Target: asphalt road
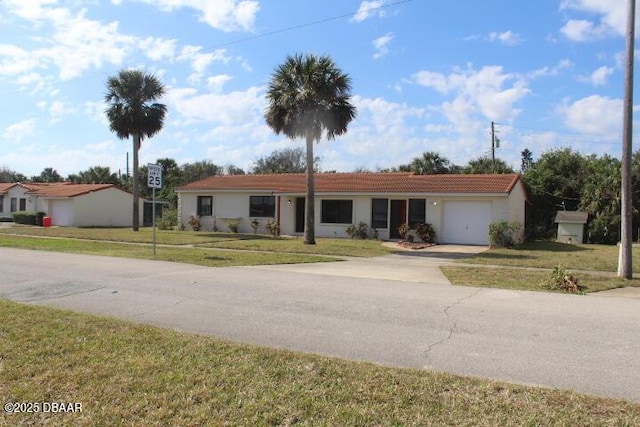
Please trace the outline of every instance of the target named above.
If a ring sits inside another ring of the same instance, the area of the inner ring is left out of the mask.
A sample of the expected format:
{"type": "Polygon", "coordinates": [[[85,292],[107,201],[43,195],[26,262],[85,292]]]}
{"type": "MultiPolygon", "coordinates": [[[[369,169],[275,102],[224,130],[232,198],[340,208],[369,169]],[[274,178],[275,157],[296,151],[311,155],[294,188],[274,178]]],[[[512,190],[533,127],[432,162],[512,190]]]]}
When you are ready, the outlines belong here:
{"type": "Polygon", "coordinates": [[[407,281],[384,280],[279,270],[270,268],[209,268],[164,262],[41,252],[0,248],[0,297],[10,300],[65,308],[226,338],[237,341],[374,362],[386,365],[430,369],[528,384],[549,386],[640,402],[640,300],[613,297],[581,296],[463,287],[407,281]]]}

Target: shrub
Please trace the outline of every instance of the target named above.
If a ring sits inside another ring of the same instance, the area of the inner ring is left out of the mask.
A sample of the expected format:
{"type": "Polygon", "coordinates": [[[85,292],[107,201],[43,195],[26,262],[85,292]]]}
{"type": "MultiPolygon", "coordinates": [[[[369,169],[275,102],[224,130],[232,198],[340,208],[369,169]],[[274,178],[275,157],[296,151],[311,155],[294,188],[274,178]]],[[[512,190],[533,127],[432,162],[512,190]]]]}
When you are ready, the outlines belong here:
{"type": "Polygon", "coordinates": [[[416,228],[416,233],[423,243],[434,243],[435,239],[435,231],[432,225],[428,223],[420,223],[416,228]]]}
{"type": "Polygon", "coordinates": [[[275,220],[269,220],[265,225],[268,232],[275,237],[278,237],[280,234],[280,223],[275,220]]]}
{"type": "Polygon", "coordinates": [[[194,232],[195,231],[199,231],[201,227],[200,217],[192,215],[189,218],[188,223],[194,232]]]}
{"type": "Polygon", "coordinates": [[[239,221],[235,220],[231,221],[229,221],[228,226],[230,230],[234,233],[238,233],[239,227],[239,221]]]}
{"type": "Polygon", "coordinates": [[[253,218],[250,223],[251,226],[254,234],[257,234],[260,224],[260,223],[257,218],[253,218]]]}
{"type": "Polygon", "coordinates": [[[578,278],[576,277],[569,271],[559,265],[557,265],[552,272],[549,278],[542,283],[542,287],[553,290],[560,290],[572,293],[579,293],[583,291],[584,287],[579,285],[578,278]]]}
{"type": "Polygon", "coordinates": [[[403,223],[397,229],[399,234],[402,239],[407,239],[409,235],[409,227],[407,223],[403,223]]]}
{"type": "Polygon", "coordinates": [[[25,211],[17,211],[12,214],[14,222],[18,224],[33,225],[42,225],[43,221],[42,219],[45,215],[45,212],[25,211]]]}
{"type": "Polygon", "coordinates": [[[367,224],[363,222],[361,222],[356,226],[352,224],[345,231],[352,239],[354,238],[367,239],[369,232],[369,228],[367,224]]]}
{"type": "Polygon", "coordinates": [[[519,223],[503,221],[498,221],[490,224],[489,229],[489,240],[491,246],[511,248],[520,242],[518,234],[521,227],[519,223]]]}
{"type": "Polygon", "coordinates": [[[174,229],[177,225],[178,220],[178,216],[177,209],[173,208],[167,208],[163,209],[161,218],[157,222],[157,227],[161,230],[170,230],[174,229]]]}

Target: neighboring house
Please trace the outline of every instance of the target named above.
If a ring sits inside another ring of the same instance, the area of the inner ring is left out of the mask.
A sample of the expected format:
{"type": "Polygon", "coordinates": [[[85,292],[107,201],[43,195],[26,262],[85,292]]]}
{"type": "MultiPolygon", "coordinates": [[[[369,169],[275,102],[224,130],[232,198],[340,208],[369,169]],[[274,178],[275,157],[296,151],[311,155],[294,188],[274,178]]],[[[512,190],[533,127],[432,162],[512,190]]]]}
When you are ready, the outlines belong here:
{"type": "Polygon", "coordinates": [[[580,244],[583,243],[584,235],[584,226],[587,222],[588,218],[588,213],[579,211],[558,211],[554,222],[558,224],[557,237],[555,241],[565,243],[576,243],[580,244]]]}
{"type": "MultiPolygon", "coordinates": [[[[64,182],[60,183],[0,183],[0,216],[9,217],[16,211],[42,211],[52,218],[52,225],[61,226],[87,227],[91,226],[110,227],[126,227],[132,225],[132,195],[112,184],[75,184],[64,182]]],[[[143,208],[139,214],[142,220],[143,208]]]]}
{"type": "MultiPolygon", "coordinates": [[[[398,228],[403,223],[414,224],[424,222],[431,223],[436,231],[436,239],[441,243],[488,245],[488,227],[491,222],[503,220],[525,224],[525,204],[527,196],[519,174],[489,175],[416,175],[409,173],[325,173],[315,175],[315,188],[316,236],[327,237],[346,237],[346,227],[363,222],[377,230],[381,239],[399,239],[398,228]]],[[[304,230],[306,174],[281,174],[277,175],[251,175],[213,176],[178,188],[178,219],[188,229],[190,216],[199,216],[202,229],[227,231],[229,222],[239,222],[239,232],[252,232],[250,222],[256,217],[263,226],[269,220],[279,221],[282,235],[301,235],[304,230]]]]}

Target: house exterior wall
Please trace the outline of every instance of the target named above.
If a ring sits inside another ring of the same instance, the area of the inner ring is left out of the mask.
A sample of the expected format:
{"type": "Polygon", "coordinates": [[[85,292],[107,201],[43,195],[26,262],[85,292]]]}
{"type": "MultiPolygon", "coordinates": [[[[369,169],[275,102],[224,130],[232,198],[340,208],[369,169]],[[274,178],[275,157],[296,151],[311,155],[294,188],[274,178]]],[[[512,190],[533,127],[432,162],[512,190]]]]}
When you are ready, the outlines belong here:
{"type": "Polygon", "coordinates": [[[507,220],[510,222],[515,222],[521,224],[520,233],[520,238],[523,238],[525,234],[525,210],[526,196],[523,184],[520,180],[515,186],[509,195],[507,208],[508,212],[507,220]]]}
{"type": "MultiPolygon", "coordinates": [[[[317,237],[334,237],[343,238],[348,237],[345,230],[352,224],[356,225],[361,222],[371,225],[372,198],[381,198],[395,200],[426,199],[426,216],[425,221],[433,226],[436,233],[436,241],[441,243],[444,230],[444,206],[447,201],[491,202],[491,222],[503,220],[520,222],[524,226],[524,209],[525,197],[522,187],[519,183],[510,195],[503,194],[486,196],[476,196],[465,194],[362,194],[356,195],[334,194],[315,194],[315,210],[316,218],[315,229],[317,237]],[[353,200],[352,222],[346,224],[338,224],[322,223],[322,200],[353,200]]],[[[197,214],[197,196],[213,196],[213,214],[209,217],[200,217],[201,230],[213,230],[215,225],[219,231],[229,231],[228,221],[240,218],[239,232],[246,233],[254,232],[250,224],[252,218],[249,215],[249,199],[251,195],[271,195],[272,193],[244,191],[204,192],[180,192],[178,208],[179,219],[187,231],[191,229],[188,223],[189,217],[197,214]]],[[[265,223],[270,220],[279,219],[281,228],[281,233],[285,235],[301,235],[295,231],[296,221],[296,205],[298,197],[304,197],[304,194],[284,194],[276,197],[276,212],[274,218],[258,218],[260,225],[259,232],[266,233],[265,223]]],[[[379,239],[389,239],[391,229],[377,229],[379,239]]],[[[388,225],[391,221],[391,214],[388,210],[388,225]]]]}
{"type": "MultiPolygon", "coordinates": [[[[80,227],[96,226],[109,227],[128,227],[132,225],[132,195],[116,188],[109,188],[102,190],[85,194],[71,198],[73,211],[73,226],[80,227]]],[[[142,207],[144,200],[140,199],[140,205],[139,216],[142,223],[143,211],[142,207]]]]}

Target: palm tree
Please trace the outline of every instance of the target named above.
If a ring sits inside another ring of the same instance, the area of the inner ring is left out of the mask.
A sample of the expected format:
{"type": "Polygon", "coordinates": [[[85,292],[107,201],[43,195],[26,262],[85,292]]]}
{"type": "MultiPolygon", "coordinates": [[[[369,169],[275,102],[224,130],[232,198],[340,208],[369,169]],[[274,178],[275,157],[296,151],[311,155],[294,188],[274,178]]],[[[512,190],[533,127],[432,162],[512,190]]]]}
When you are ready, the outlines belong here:
{"type": "Polygon", "coordinates": [[[158,78],[153,75],[146,74],[137,70],[121,70],[117,76],[110,77],[107,82],[107,92],[105,96],[105,101],[109,106],[105,111],[110,123],[110,130],[116,133],[119,138],[128,139],[131,135],[133,142],[133,216],[132,229],[137,232],[139,228],[138,169],[138,154],[142,140],[146,137],[150,138],[162,129],[167,109],[165,105],[153,102],[164,96],[165,88],[158,78]]]}
{"type": "Polygon", "coordinates": [[[329,56],[322,56],[297,54],[286,58],[285,62],[277,67],[271,77],[267,93],[269,104],[265,112],[266,121],[276,134],[283,134],[291,139],[306,138],[306,165],[307,187],[304,244],[315,244],[314,177],[313,141],[318,142],[324,134],[330,140],[347,132],[348,124],[356,117],[356,109],[350,102],[351,78],[337,67],[329,56]]]}
{"type": "Polygon", "coordinates": [[[414,158],[410,165],[412,171],[417,174],[421,175],[432,174],[445,174],[449,172],[450,161],[445,157],[440,156],[440,153],[430,151],[428,152],[424,152],[421,156],[414,158]]]}

